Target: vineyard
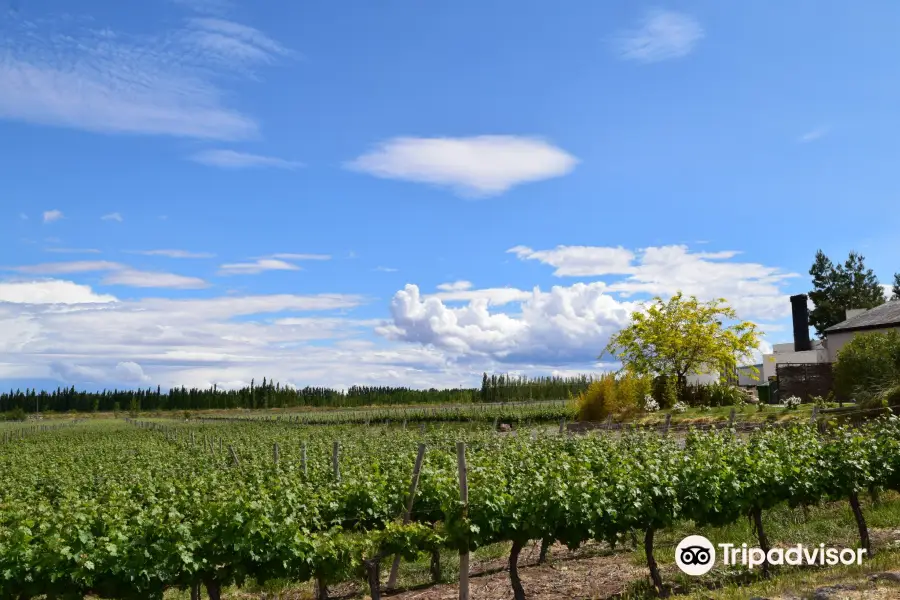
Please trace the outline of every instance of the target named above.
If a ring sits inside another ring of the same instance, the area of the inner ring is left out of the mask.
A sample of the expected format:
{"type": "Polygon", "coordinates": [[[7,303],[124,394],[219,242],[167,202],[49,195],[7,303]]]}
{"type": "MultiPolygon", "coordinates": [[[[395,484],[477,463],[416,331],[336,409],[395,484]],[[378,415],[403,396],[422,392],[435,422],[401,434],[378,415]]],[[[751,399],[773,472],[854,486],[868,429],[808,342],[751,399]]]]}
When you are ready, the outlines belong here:
{"type": "Polygon", "coordinates": [[[460,554],[461,588],[466,584],[468,552],[496,542],[511,542],[509,575],[516,598],[528,597],[516,569],[518,555],[528,541],[558,542],[572,548],[597,540],[615,546],[637,537],[644,542],[648,577],[659,594],[667,590],[654,554],[654,536],[683,521],[719,526],[751,518],[762,548],[767,548],[766,512],[781,505],[810,506],[826,501],[847,501],[854,515],[862,548],[871,547],[860,497],[881,490],[900,490],[900,418],[875,420],[857,429],[838,427],[823,433],[813,426],[764,427],[743,436],[730,431],[689,432],[683,438],[638,431],[578,436],[536,430],[502,434],[490,428],[319,425],[315,427],[288,421],[95,421],[53,427],[38,425],[0,440],[0,599],[21,600],[40,597],[79,600],[88,595],[126,599],[162,598],[167,589],[204,590],[214,600],[229,586],[271,581],[316,582],[318,598],[328,598],[330,587],[349,579],[369,580],[371,598],[378,598],[397,557],[408,561],[449,549],[460,554]]]}

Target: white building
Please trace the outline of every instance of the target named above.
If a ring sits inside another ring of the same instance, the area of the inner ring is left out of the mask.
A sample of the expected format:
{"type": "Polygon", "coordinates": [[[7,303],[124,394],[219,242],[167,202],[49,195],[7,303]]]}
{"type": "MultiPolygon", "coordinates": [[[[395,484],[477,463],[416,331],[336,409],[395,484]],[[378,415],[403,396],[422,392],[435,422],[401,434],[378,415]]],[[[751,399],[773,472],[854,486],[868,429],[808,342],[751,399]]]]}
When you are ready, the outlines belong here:
{"type": "Polygon", "coordinates": [[[825,330],[825,343],[829,362],[835,362],[839,351],[852,339],[857,335],[875,332],[883,332],[900,329],[900,300],[894,300],[868,310],[862,309],[848,310],[846,320],[825,330]]]}

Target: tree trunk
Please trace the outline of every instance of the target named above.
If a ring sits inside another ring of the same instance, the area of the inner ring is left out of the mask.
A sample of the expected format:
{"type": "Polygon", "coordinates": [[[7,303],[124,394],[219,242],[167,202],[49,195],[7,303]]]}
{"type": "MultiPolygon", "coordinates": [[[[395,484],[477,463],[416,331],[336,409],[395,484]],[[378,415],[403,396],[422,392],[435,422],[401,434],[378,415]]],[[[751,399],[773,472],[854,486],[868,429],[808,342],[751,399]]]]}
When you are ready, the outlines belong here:
{"type": "Polygon", "coordinates": [[[658,597],[666,597],[660,572],[653,553],[655,530],[651,527],[646,530],[645,534],[644,543],[647,563],[650,573],[651,580],[658,597]]]}
{"type": "Polygon", "coordinates": [[[364,564],[370,589],[370,594],[371,600],[381,600],[380,591],[380,560],[376,558],[374,559],[364,561],[364,564]]]}
{"type": "Polygon", "coordinates": [[[439,583],[442,579],[440,549],[434,549],[431,551],[430,572],[433,583],[439,583]]]}
{"type": "Polygon", "coordinates": [[[873,555],[867,527],[862,511],[857,493],[853,492],[850,496],[850,504],[858,527],[861,547],[866,550],[867,556],[870,557],[873,555]]]}
{"type": "Polygon", "coordinates": [[[525,592],[518,574],[518,560],[522,547],[522,543],[518,541],[514,541],[511,550],[509,558],[509,566],[510,580],[512,587],[514,596],[514,600],[526,600],[525,592]]]}
{"type": "Polygon", "coordinates": [[[329,592],[327,583],[321,578],[317,578],[315,584],[316,582],[316,600],[329,600],[329,592]]]}
{"type": "Polygon", "coordinates": [[[209,600],[221,600],[221,587],[219,582],[213,580],[209,580],[203,583],[207,589],[207,593],[209,597],[209,600]]]}
{"type": "Polygon", "coordinates": [[[768,554],[770,547],[767,537],[764,530],[761,518],[761,509],[756,507],[751,510],[753,523],[760,545],[760,549],[766,554],[762,567],[763,576],[767,578],[769,575],[769,569],[768,554]]]}
{"type": "Polygon", "coordinates": [[[191,588],[191,600],[201,600],[200,585],[199,583],[194,583],[191,588]]]}
{"type": "Polygon", "coordinates": [[[880,491],[877,486],[872,486],[869,490],[871,500],[873,505],[879,505],[881,502],[880,491]]]}
{"type": "Polygon", "coordinates": [[[551,537],[544,537],[541,542],[538,564],[543,564],[546,562],[549,551],[553,541],[551,537]]]}

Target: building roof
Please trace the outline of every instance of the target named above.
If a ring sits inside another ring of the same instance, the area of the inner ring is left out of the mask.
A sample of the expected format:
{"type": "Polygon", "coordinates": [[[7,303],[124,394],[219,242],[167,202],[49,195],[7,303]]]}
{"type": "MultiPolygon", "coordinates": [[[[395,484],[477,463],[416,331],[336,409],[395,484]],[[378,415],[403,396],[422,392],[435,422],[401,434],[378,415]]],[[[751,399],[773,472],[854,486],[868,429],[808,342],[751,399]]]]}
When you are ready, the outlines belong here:
{"type": "Polygon", "coordinates": [[[845,332],[885,328],[896,327],[900,327],[900,301],[895,300],[887,302],[826,329],[826,333],[845,332]]]}

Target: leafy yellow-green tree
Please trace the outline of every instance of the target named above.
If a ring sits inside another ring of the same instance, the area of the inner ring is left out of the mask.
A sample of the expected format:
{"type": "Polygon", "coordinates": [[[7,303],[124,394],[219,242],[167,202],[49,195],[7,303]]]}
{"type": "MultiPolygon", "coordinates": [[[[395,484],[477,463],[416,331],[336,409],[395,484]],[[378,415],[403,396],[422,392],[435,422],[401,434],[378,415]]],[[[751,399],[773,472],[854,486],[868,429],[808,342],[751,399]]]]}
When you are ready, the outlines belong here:
{"type": "Polygon", "coordinates": [[[735,372],[736,367],[750,358],[754,349],[758,347],[761,333],[753,323],[738,321],[735,311],[722,298],[701,304],[695,296],[685,299],[680,291],[667,301],[657,297],[632,314],[631,323],[611,338],[604,352],[614,355],[621,361],[625,369],[636,374],[675,377],[680,391],[684,390],[687,376],[717,370],[722,379],[735,372]]]}

